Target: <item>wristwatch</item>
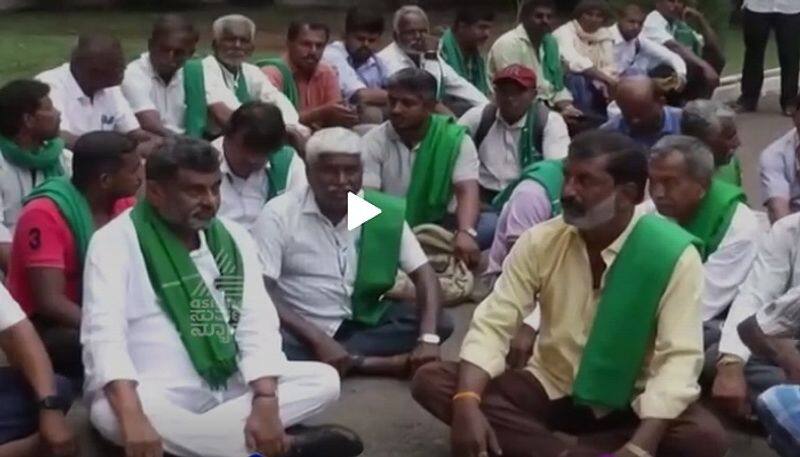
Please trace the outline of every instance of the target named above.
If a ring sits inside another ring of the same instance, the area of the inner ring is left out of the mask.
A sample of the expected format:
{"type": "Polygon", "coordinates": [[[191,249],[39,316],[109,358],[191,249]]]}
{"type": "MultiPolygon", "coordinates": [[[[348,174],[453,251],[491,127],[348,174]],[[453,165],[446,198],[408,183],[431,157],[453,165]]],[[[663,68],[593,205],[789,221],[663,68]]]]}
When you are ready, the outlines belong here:
{"type": "Polygon", "coordinates": [[[418,342],[429,344],[439,345],[441,343],[441,339],[439,335],[430,333],[426,333],[421,335],[418,339],[418,342]]]}
{"type": "Polygon", "coordinates": [[[67,409],[69,405],[65,399],[58,396],[47,396],[40,400],[38,404],[40,410],[60,410],[62,411],[67,409]]]}

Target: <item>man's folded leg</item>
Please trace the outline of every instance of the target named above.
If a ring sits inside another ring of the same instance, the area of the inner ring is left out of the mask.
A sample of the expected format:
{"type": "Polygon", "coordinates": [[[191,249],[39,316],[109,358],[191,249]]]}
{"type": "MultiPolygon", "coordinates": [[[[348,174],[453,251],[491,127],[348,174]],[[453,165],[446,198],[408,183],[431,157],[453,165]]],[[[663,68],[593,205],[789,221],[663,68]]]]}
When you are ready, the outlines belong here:
{"type": "MultiPolygon", "coordinates": [[[[230,398],[207,410],[196,411],[192,409],[209,401],[211,393],[202,393],[198,396],[194,391],[169,391],[139,384],[137,389],[145,414],[161,437],[166,452],[183,457],[226,457],[249,454],[245,444],[244,428],[252,407],[252,396],[248,388],[240,387],[238,396],[234,389],[221,395],[230,398]]],[[[280,377],[278,387],[281,420],[287,428],[313,416],[338,399],[339,391],[339,377],[335,370],[324,364],[313,362],[288,362],[284,376],[280,377]]],[[[119,445],[122,441],[118,422],[106,398],[101,396],[92,403],[90,410],[91,422],[105,438],[119,445]]]]}

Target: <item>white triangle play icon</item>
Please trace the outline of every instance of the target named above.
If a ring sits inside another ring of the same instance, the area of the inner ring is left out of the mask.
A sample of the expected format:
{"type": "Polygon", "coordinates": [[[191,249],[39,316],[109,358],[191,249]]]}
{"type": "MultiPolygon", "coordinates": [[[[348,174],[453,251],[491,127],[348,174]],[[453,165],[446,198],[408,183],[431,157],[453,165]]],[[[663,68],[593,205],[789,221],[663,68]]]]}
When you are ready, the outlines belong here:
{"type": "Polygon", "coordinates": [[[350,231],[355,229],[377,216],[382,212],[379,208],[373,205],[362,198],[352,193],[348,193],[348,209],[347,222],[348,230],[350,231]]]}

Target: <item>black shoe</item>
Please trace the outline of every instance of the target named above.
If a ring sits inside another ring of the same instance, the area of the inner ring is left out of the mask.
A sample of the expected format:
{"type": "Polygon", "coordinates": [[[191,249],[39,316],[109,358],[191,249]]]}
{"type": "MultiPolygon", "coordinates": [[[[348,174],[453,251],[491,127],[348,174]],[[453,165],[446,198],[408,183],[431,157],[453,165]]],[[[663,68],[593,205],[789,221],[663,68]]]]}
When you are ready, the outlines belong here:
{"type": "Polygon", "coordinates": [[[731,103],[730,106],[736,113],[740,113],[757,112],[757,103],[747,102],[741,99],[740,99],[735,102],[731,103]]]}
{"type": "Polygon", "coordinates": [[[354,457],[360,455],[363,451],[363,444],[356,433],[346,428],[335,425],[309,426],[298,425],[287,429],[286,433],[293,438],[292,446],[286,457],[354,457]]]}

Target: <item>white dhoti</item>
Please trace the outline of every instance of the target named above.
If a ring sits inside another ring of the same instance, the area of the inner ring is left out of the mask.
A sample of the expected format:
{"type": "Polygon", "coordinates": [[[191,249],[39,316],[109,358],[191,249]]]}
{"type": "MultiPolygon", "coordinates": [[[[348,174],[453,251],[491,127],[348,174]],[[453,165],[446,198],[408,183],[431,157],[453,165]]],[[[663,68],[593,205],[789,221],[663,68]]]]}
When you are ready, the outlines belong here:
{"type": "MultiPolygon", "coordinates": [[[[249,455],[245,442],[244,430],[246,421],[252,410],[252,394],[247,386],[238,382],[236,387],[218,393],[205,389],[169,389],[141,383],[137,388],[144,412],[161,437],[165,451],[183,457],[236,457],[249,455]]],[[[278,392],[280,417],[284,427],[289,427],[317,414],[330,404],[338,399],[340,388],[339,374],[330,366],[315,362],[288,362],[284,374],[279,377],[278,392]]],[[[104,395],[98,395],[90,407],[90,420],[103,437],[122,446],[121,433],[117,419],[110,404],[104,395]]]]}

